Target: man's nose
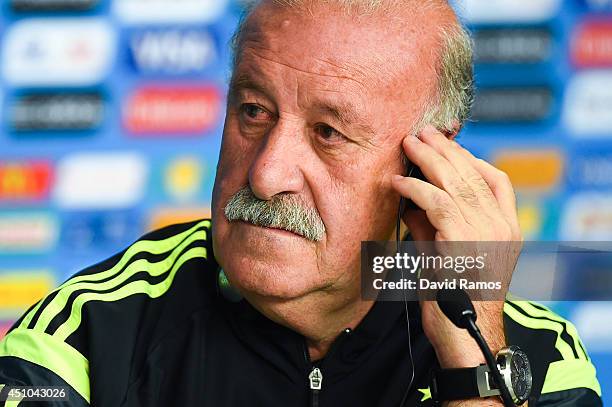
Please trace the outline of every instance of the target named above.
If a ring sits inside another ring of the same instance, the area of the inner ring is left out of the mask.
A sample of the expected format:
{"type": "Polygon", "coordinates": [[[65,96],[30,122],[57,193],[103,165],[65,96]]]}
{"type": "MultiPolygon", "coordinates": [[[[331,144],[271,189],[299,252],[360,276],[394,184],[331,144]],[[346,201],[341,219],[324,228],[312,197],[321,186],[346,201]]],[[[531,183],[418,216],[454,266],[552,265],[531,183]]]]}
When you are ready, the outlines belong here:
{"type": "Polygon", "coordinates": [[[299,137],[299,130],[278,124],[271,129],[263,140],[256,157],[249,170],[249,180],[252,191],[259,199],[269,200],[277,194],[286,193],[299,193],[303,188],[304,179],[300,166],[303,158],[300,154],[300,143],[304,143],[299,137]]]}

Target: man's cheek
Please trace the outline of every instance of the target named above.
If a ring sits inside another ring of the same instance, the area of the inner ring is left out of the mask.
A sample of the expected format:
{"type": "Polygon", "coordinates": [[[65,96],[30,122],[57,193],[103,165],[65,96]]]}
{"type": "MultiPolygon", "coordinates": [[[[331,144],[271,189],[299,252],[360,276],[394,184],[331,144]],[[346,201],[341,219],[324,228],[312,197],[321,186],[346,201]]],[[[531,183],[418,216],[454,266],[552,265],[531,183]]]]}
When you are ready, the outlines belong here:
{"type": "Polygon", "coordinates": [[[335,207],[335,211],[332,216],[332,225],[334,234],[344,241],[352,245],[355,242],[360,242],[366,233],[372,215],[370,206],[364,198],[357,194],[352,194],[346,202],[338,203],[335,207]]]}
{"type": "Polygon", "coordinates": [[[253,154],[246,148],[237,143],[224,140],[224,145],[221,153],[217,170],[217,182],[224,191],[228,187],[233,188],[238,187],[232,192],[235,192],[246,185],[248,181],[249,171],[253,154]]]}

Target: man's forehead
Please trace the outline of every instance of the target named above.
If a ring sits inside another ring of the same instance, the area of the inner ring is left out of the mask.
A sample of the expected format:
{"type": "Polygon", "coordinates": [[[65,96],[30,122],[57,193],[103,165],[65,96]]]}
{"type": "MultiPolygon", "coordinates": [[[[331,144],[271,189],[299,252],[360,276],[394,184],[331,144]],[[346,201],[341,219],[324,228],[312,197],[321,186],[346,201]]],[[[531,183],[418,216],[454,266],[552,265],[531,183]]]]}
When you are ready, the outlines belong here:
{"type": "MultiPolygon", "coordinates": [[[[405,8],[398,15],[382,14],[355,16],[329,6],[327,2],[319,2],[317,6],[307,9],[282,7],[266,2],[250,14],[238,39],[235,79],[243,68],[256,69],[266,66],[269,82],[259,88],[282,88],[285,84],[296,89],[297,78],[303,81],[292,94],[305,99],[307,95],[328,93],[329,99],[336,93],[355,102],[358,112],[368,116],[360,122],[378,129],[391,126],[387,118],[392,115],[400,128],[412,128],[427,101],[437,89],[437,73],[438,51],[441,47],[439,27],[455,21],[452,9],[440,10],[428,7],[405,8]]],[[[334,107],[327,111],[337,117],[350,118],[351,114],[338,114],[343,110],[334,107]]]]}
{"type": "Polygon", "coordinates": [[[280,7],[266,1],[252,13],[245,26],[238,49],[238,59],[242,58],[241,50],[247,49],[251,52],[259,52],[261,57],[274,57],[281,63],[287,64],[298,70],[315,74],[343,77],[373,84],[386,84],[405,75],[407,68],[419,66],[423,72],[423,66],[432,65],[425,60],[432,59],[432,48],[436,39],[422,18],[403,19],[396,16],[381,14],[362,16],[352,16],[325,3],[308,9],[280,7]]]}

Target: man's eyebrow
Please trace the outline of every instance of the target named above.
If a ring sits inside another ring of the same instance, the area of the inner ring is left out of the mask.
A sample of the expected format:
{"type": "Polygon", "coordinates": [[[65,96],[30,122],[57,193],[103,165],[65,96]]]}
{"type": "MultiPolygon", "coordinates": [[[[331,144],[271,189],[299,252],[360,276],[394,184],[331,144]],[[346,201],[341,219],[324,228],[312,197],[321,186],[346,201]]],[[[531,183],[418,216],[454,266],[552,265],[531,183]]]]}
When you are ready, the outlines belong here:
{"type": "MultiPolygon", "coordinates": [[[[369,143],[370,140],[376,133],[372,127],[366,123],[358,113],[352,103],[348,102],[337,104],[324,101],[315,102],[315,109],[321,113],[331,116],[346,128],[356,129],[364,135],[363,141],[369,143]]],[[[254,81],[250,75],[242,73],[231,79],[229,87],[230,95],[235,95],[241,90],[252,90],[260,93],[268,97],[269,93],[268,89],[260,83],[255,80],[254,81]]]]}
{"type": "Polygon", "coordinates": [[[375,135],[375,130],[361,118],[354,107],[351,103],[345,103],[337,105],[320,103],[317,106],[317,110],[325,114],[327,114],[333,117],[337,120],[344,126],[350,128],[356,128],[370,138],[375,135]]]}
{"type": "Polygon", "coordinates": [[[253,80],[249,75],[241,74],[236,77],[232,78],[229,86],[230,94],[235,94],[239,91],[245,89],[253,90],[261,93],[267,95],[268,93],[267,89],[265,89],[263,85],[253,80]]]}

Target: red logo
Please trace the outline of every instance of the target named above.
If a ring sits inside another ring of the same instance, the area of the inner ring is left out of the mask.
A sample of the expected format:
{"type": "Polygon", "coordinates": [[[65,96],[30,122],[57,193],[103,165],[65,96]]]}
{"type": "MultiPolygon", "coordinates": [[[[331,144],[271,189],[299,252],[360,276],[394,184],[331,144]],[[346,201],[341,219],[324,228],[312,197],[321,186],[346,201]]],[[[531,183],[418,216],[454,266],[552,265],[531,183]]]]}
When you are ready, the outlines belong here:
{"type": "Polygon", "coordinates": [[[32,161],[30,162],[0,163],[0,202],[11,201],[39,201],[47,198],[49,192],[52,175],[52,167],[48,162],[40,161],[32,161]]]}
{"type": "Polygon", "coordinates": [[[612,22],[608,21],[592,21],[584,24],[579,27],[575,34],[572,46],[572,59],[575,66],[582,67],[591,67],[612,66],[612,22]]]}
{"type": "Polygon", "coordinates": [[[0,321],[0,340],[7,334],[9,329],[11,328],[14,322],[8,321],[0,321]]]}
{"type": "Polygon", "coordinates": [[[128,100],[124,110],[124,126],[131,133],[138,135],[196,135],[211,130],[217,122],[221,109],[221,99],[217,89],[210,87],[169,88],[159,87],[146,87],[136,91],[128,100]]]}

